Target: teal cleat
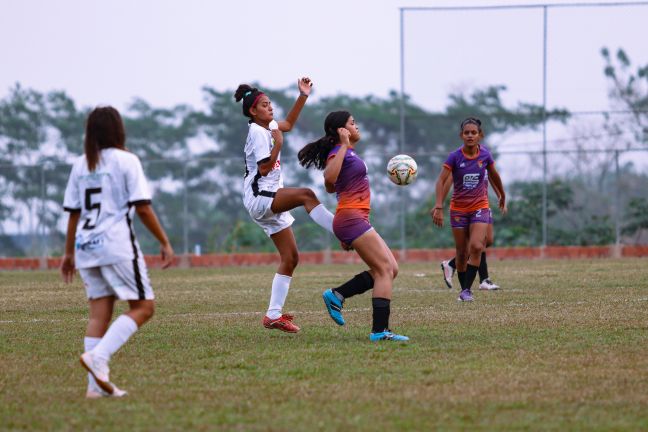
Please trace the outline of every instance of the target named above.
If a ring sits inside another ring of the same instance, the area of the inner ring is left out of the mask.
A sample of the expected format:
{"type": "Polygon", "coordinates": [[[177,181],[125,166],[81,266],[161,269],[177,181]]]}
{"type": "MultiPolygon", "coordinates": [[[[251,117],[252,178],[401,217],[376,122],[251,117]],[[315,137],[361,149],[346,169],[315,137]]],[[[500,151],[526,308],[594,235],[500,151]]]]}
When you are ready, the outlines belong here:
{"type": "Polygon", "coordinates": [[[385,340],[392,341],[409,341],[409,337],[402,335],[400,335],[393,333],[389,330],[384,330],[386,331],[375,333],[371,333],[369,337],[370,341],[374,342],[379,341],[385,340]]]}
{"type": "Polygon", "coordinates": [[[341,313],[343,306],[343,302],[333,293],[332,289],[329,289],[324,292],[322,296],[328,312],[331,317],[335,323],[341,326],[345,324],[344,318],[341,313]]]}

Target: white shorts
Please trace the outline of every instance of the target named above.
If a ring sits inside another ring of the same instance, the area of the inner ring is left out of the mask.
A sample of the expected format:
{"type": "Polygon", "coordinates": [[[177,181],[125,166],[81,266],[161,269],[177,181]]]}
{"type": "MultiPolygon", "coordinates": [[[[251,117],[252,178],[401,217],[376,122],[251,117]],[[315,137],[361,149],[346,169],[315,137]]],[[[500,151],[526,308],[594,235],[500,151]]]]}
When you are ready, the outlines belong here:
{"type": "Polygon", "coordinates": [[[289,211],[274,214],[271,209],[272,203],[274,198],[259,195],[248,202],[247,210],[252,218],[265,232],[269,236],[277,233],[291,226],[295,220],[289,211]]]}
{"type": "Polygon", "coordinates": [[[114,296],[121,300],[149,300],[154,299],[154,294],[149,279],[146,264],[141,256],[136,263],[132,260],[124,261],[115,264],[83,269],[79,269],[79,273],[84,283],[88,299],[95,299],[110,296],[114,296]]]}

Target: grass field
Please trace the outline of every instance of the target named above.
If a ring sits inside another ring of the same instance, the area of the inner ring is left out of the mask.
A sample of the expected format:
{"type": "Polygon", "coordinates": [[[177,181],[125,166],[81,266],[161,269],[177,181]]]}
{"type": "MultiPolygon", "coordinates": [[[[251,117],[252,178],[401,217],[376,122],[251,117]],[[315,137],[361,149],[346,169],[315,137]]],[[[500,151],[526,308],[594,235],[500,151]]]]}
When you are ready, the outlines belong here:
{"type": "Polygon", "coordinates": [[[0,429],[5,430],[358,430],[628,430],[648,429],[648,267],[645,260],[515,261],[490,263],[492,277],[504,287],[500,292],[476,292],[474,304],[458,304],[456,292],[442,287],[437,263],[402,266],[392,299],[392,328],[411,337],[410,343],[370,343],[370,294],[353,298],[346,302],[347,326],[337,327],[324,311],[321,292],[360,271],[361,266],[301,266],[294,278],[286,309],[295,313],[302,332],[296,336],[264,329],[260,323],[269,295],[273,267],[152,271],[158,314],[112,359],[111,379],[131,394],[125,399],[84,400],[86,374],[79,365],[87,310],[81,283],[64,286],[55,272],[0,273],[0,429]]]}

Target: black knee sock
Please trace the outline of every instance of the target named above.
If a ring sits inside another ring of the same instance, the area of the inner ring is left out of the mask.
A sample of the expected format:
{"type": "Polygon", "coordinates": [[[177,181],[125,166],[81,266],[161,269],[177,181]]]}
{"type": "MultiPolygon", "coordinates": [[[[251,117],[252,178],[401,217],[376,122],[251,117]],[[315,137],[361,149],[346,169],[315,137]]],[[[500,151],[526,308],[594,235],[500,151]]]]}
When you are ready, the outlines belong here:
{"type": "Polygon", "coordinates": [[[486,258],[486,252],[482,252],[481,257],[481,259],[479,267],[479,273],[480,283],[489,278],[487,261],[486,258]]]}
{"type": "Polygon", "coordinates": [[[358,294],[361,294],[373,288],[374,284],[374,279],[368,271],[365,271],[355,276],[351,279],[333,290],[333,293],[341,295],[343,299],[351,297],[358,294]]]}
{"type": "Polygon", "coordinates": [[[466,272],[464,271],[465,272],[458,271],[457,274],[458,274],[458,278],[460,283],[460,286],[463,290],[465,278],[466,272]]]}
{"type": "Polygon", "coordinates": [[[456,269],[455,257],[453,257],[448,263],[448,264],[451,268],[456,269]]]}
{"type": "Polygon", "coordinates": [[[474,280],[476,277],[478,271],[478,267],[470,264],[467,264],[467,268],[465,276],[464,284],[461,289],[466,289],[470,290],[474,280]]]}
{"type": "Polygon", "coordinates": [[[377,333],[385,331],[389,328],[390,300],[385,298],[373,297],[372,300],[373,314],[373,318],[372,333],[377,333]]]}

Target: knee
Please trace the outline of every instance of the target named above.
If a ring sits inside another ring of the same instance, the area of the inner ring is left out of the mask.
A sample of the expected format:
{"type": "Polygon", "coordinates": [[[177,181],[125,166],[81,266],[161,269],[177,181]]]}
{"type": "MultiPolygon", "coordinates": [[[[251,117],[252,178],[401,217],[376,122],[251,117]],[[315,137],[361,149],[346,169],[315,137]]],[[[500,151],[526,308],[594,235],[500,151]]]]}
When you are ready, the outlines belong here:
{"type": "Polygon", "coordinates": [[[151,302],[147,302],[147,303],[142,309],[142,314],[143,318],[147,321],[150,320],[153,316],[155,312],[155,304],[152,300],[151,302]]]}
{"type": "Polygon", "coordinates": [[[397,274],[397,269],[395,270],[391,263],[386,261],[377,265],[374,270],[376,278],[384,278],[393,279],[395,276],[395,271],[397,274]]]}
{"type": "Polygon", "coordinates": [[[292,270],[296,268],[299,262],[299,256],[298,251],[294,250],[296,251],[291,251],[291,252],[282,256],[282,264],[289,269],[292,270]]]}
{"type": "Polygon", "coordinates": [[[304,188],[302,192],[303,194],[304,200],[305,202],[309,202],[318,201],[317,197],[313,190],[312,190],[308,188],[304,188]]]}
{"type": "Polygon", "coordinates": [[[393,263],[391,267],[392,277],[394,279],[398,276],[399,270],[399,266],[397,263],[393,263]]]}
{"type": "Polygon", "coordinates": [[[470,255],[477,254],[477,253],[481,254],[484,251],[485,247],[484,241],[478,240],[476,241],[471,241],[470,246],[470,255]]]}

